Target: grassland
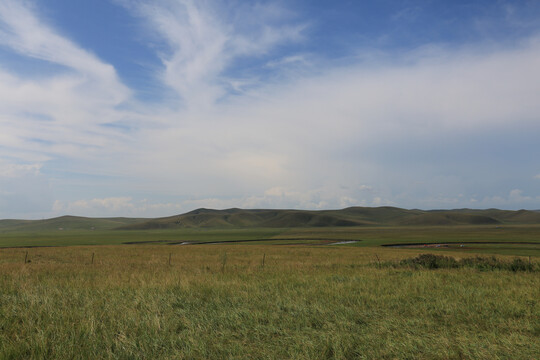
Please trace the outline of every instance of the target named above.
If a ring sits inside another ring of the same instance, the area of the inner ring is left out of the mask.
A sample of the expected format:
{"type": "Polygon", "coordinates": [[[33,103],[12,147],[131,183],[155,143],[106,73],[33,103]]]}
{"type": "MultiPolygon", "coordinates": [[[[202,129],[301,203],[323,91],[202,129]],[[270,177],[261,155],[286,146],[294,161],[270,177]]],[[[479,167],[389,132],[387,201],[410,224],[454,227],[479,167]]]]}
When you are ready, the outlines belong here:
{"type": "MultiPolygon", "coordinates": [[[[194,244],[235,241],[246,244],[325,244],[347,240],[358,241],[348,246],[367,247],[386,245],[443,243],[451,245],[451,249],[464,244],[466,245],[458,250],[463,252],[528,256],[540,256],[540,225],[506,225],[502,226],[484,225],[467,225],[465,226],[436,226],[336,227],[314,228],[253,228],[215,229],[195,228],[164,230],[54,230],[30,232],[17,231],[0,234],[0,247],[25,247],[91,245],[138,244],[149,243],[169,245],[176,245],[188,242],[194,244]]],[[[448,251],[446,247],[441,247],[438,251],[448,251]]]]}
{"type": "MultiPolygon", "coordinates": [[[[398,358],[433,359],[534,359],[540,352],[540,277],[537,272],[483,271],[472,269],[443,269],[433,270],[381,267],[378,262],[396,261],[426,251],[422,249],[390,249],[369,247],[225,245],[175,246],[139,245],[135,246],[102,246],[0,249],[0,359],[86,358],[143,359],[151,358],[176,359],[389,359],[398,358]],[[22,263],[27,253],[30,263],[22,263]]],[[[456,257],[467,256],[460,253],[445,252],[456,257]]]]}
{"type": "MultiPolygon", "coordinates": [[[[118,222],[128,226],[137,223],[128,219],[85,219],[64,217],[30,224],[11,219],[0,224],[0,359],[318,359],[535,359],[540,352],[540,225],[507,223],[464,225],[419,225],[315,227],[229,227],[221,228],[171,227],[136,230],[118,230],[118,222]],[[496,254],[494,262],[511,263],[518,255],[527,266],[526,271],[511,271],[511,265],[494,269],[462,266],[464,258],[496,254]],[[454,257],[461,267],[432,269],[408,265],[415,261],[404,261],[425,252],[454,257]],[[440,247],[392,248],[381,245],[444,244],[440,247]],[[357,241],[344,245],[329,245],[346,240],[357,241]]],[[[385,215],[388,220],[399,211],[393,210],[385,215]]]]}

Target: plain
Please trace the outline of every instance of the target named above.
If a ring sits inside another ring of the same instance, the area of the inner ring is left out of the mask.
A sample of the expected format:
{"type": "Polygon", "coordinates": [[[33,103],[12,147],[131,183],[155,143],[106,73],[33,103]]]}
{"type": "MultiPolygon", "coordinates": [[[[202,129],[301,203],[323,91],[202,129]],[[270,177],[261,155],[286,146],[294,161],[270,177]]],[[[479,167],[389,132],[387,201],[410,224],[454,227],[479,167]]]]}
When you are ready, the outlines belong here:
{"type": "Polygon", "coordinates": [[[359,359],[363,358],[486,359],[500,358],[533,359],[540,353],[540,281],[537,258],[540,226],[498,226],[256,229],[201,229],[134,231],[60,231],[2,234],[1,246],[25,245],[54,247],[0,248],[0,359],[82,358],[143,359],[147,358],[192,359],[286,359],[359,359]],[[535,271],[481,270],[477,268],[433,269],[400,266],[398,262],[425,252],[461,258],[478,256],[478,252],[497,254],[497,261],[509,263],[519,254],[524,261],[531,261],[535,271]],[[502,242],[507,244],[462,247],[390,248],[379,245],[426,242],[463,244],[467,241],[502,242]],[[345,245],[328,245],[346,239],[359,241],[345,245]],[[221,241],[260,240],[247,242],[215,244],[221,241]],[[179,245],[186,242],[210,242],[214,244],[179,245]],[[108,244],[112,245],[66,246],[75,244],[108,244]]]}

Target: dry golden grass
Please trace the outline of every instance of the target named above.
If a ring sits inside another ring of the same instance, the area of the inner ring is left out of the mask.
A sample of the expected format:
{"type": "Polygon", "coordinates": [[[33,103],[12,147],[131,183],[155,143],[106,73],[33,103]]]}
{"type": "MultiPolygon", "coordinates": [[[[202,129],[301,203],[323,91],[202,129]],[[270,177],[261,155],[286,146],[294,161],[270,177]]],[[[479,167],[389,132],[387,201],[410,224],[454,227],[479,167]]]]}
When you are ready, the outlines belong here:
{"type": "Polygon", "coordinates": [[[499,358],[532,359],[540,352],[540,280],[537,273],[515,273],[503,271],[480,272],[474,269],[430,270],[395,269],[377,266],[378,262],[397,260],[424,252],[420,249],[401,250],[326,246],[242,246],[238,245],[174,246],[141,246],[83,247],[16,249],[0,249],[0,358],[93,358],[136,359],[159,358],[182,359],[264,358],[317,359],[393,358],[486,359],[499,358]],[[23,264],[27,250],[30,263],[23,264]]]}

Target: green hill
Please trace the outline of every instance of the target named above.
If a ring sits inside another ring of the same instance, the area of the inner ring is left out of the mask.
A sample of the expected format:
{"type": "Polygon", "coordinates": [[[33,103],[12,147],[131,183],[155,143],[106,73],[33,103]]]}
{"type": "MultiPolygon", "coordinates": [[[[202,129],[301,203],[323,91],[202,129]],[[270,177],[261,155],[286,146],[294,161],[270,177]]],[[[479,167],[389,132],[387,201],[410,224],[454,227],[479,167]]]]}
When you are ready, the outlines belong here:
{"type": "Polygon", "coordinates": [[[410,210],[392,207],[379,207],[375,208],[361,207],[351,207],[340,210],[325,210],[319,211],[297,210],[266,210],[256,209],[252,210],[234,209],[219,210],[207,209],[198,209],[188,213],[169,217],[154,219],[144,222],[122,226],[121,229],[145,230],[152,229],[199,228],[266,227],[270,228],[315,227],[377,226],[437,226],[470,225],[523,224],[540,224],[540,213],[535,211],[511,211],[491,209],[487,210],[473,210],[469,209],[449,210],[410,210]]]}
{"type": "Polygon", "coordinates": [[[109,230],[113,229],[134,230],[197,228],[284,228],[307,227],[413,226],[493,225],[506,224],[540,224],[540,212],[527,210],[516,211],[493,209],[480,210],[470,209],[438,210],[411,210],[392,207],[351,207],[339,210],[326,210],[316,211],[308,210],[240,209],[236,208],[219,210],[201,208],[184,214],[154,219],[128,218],[94,218],[66,216],[42,220],[0,220],[0,233],[24,231],[28,232],[78,230],[109,230]]]}
{"type": "Polygon", "coordinates": [[[433,226],[456,225],[482,225],[499,224],[502,222],[493,217],[482,215],[462,213],[442,212],[428,212],[430,213],[419,214],[402,220],[399,224],[402,225],[433,226]]]}
{"type": "Polygon", "coordinates": [[[0,233],[24,231],[25,232],[57,231],[82,230],[108,230],[135,223],[145,222],[148,219],[140,218],[124,218],[120,217],[114,218],[94,218],[71,216],[60,216],[62,217],[40,220],[0,220],[0,233]]]}

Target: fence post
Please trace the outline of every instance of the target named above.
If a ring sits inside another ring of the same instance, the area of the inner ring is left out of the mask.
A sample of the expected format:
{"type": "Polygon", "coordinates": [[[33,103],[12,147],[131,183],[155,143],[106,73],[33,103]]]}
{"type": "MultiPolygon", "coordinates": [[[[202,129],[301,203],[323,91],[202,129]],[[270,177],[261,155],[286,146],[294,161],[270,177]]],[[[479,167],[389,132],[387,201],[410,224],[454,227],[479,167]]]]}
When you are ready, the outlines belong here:
{"type": "Polygon", "coordinates": [[[222,268],[221,270],[223,274],[225,267],[227,260],[227,253],[225,252],[222,258],[222,268]]]}

